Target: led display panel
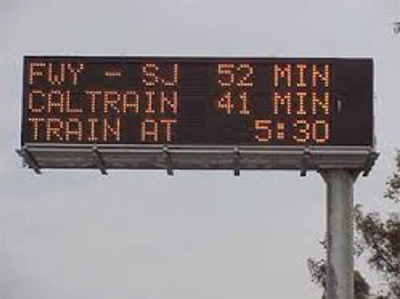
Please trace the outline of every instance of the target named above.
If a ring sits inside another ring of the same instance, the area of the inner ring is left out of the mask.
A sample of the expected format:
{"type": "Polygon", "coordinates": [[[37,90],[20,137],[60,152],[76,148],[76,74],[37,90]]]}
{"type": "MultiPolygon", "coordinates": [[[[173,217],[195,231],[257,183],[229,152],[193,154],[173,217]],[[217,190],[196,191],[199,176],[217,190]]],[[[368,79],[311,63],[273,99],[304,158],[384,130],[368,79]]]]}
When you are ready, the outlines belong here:
{"type": "Polygon", "coordinates": [[[371,59],[305,58],[271,58],[141,57],[41,57],[27,56],[24,61],[22,144],[123,144],[212,145],[341,146],[373,146],[373,63],[371,59]]]}

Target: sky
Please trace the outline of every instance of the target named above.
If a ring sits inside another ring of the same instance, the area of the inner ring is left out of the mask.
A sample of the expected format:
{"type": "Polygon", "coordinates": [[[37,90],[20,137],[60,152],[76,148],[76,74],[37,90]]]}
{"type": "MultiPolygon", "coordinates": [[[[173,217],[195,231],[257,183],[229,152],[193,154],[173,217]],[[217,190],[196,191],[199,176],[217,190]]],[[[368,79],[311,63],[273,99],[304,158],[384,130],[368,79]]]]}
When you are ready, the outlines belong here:
{"type": "MultiPolygon", "coordinates": [[[[325,254],[319,243],[325,233],[325,184],[317,173],[309,172],[305,178],[300,177],[299,171],[243,171],[240,177],[234,177],[232,171],[176,171],[172,178],[163,171],[120,170],[103,177],[98,170],[45,170],[41,176],[24,167],[15,150],[20,147],[23,64],[23,55],[130,55],[304,57],[370,57],[374,59],[375,131],[379,158],[368,178],[360,177],[355,184],[355,202],[363,205],[366,211],[375,210],[385,214],[394,207],[382,200],[386,180],[394,168],[395,149],[400,147],[400,37],[394,34],[392,23],[400,19],[400,1],[285,1],[0,1],[0,102],[1,298],[321,298],[321,291],[311,282],[306,262],[308,257],[322,258],[325,254]]],[[[368,281],[377,284],[379,277],[366,273],[368,281]]],[[[356,261],[356,267],[366,270],[365,263],[356,261]]]]}

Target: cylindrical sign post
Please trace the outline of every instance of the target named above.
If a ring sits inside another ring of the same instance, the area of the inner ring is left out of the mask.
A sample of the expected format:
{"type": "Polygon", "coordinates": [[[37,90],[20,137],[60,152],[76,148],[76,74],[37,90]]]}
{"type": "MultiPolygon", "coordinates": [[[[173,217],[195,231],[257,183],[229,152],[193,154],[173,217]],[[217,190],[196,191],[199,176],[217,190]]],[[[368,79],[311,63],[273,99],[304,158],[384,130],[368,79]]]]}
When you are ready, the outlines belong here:
{"type": "Polygon", "coordinates": [[[325,170],[320,172],[325,181],[327,186],[327,274],[326,287],[327,299],[354,299],[354,294],[353,256],[353,186],[357,176],[352,172],[348,170],[325,170]]]}

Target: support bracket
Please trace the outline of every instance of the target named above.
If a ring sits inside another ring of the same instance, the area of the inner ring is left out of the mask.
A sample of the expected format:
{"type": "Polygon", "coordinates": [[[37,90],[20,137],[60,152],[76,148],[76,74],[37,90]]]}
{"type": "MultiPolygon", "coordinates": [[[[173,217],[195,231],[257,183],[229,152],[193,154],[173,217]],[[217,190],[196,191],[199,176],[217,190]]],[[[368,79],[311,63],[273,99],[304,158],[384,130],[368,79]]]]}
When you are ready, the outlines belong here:
{"type": "Polygon", "coordinates": [[[300,176],[303,177],[305,177],[309,168],[309,162],[311,154],[309,147],[305,147],[303,151],[303,156],[301,162],[300,176]]]}
{"type": "Polygon", "coordinates": [[[25,146],[23,146],[21,150],[17,150],[17,152],[23,159],[25,164],[32,168],[36,174],[42,174],[40,167],[38,163],[30,150],[25,146]]]}
{"type": "Polygon", "coordinates": [[[170,151],[169,150],[167,145],[164,145],[162,150],[164,158],[165,158],[167,167],[167,174],[171,176],[173,176],[174,175],[173,170],[173,165],[170,151]]]}
{"type": "Polygon", "coordinates": [[[363,170],[363,174],[361,175],[365,176],[363,177],[368,176],[368,175],[372,168],[375,163],[375,162],[379,155],[380,154],[376,152],[372,150],[371,150],[368,155],[365,162],[363,170]]]}
{"type": "Polygon", "coordinates": [[[107,171],[105,164],[100,152],[97,147],[98,146],[94,145],[92,151],[94,157],[96,162],[96,164],[100,171],[102,175],[106,175],[108,174],[107,171]]]}
{"type": "Polygon", "coordinates": [[[233,151],[234,170],[234,176],[240,176],[240,152],[238,147],[235,147],[233,151]]]}

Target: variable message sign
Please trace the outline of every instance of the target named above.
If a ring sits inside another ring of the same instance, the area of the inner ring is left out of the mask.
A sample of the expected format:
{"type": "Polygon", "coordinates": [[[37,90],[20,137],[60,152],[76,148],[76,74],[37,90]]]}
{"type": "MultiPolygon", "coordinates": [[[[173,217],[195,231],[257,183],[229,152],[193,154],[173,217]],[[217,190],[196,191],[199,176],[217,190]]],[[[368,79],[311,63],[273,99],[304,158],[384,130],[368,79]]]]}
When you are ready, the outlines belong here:
{"type": "MultiPolygon", "coordinates": [[[[281,151],[297,148],[336,149],[357,150],[373,147],[373,65],[371,59],[289,58],[193,58],[158,57],[25,57],[24,73],[22,145],[25,149],[53,150],[53,154],[34,162],[45,167],[95,167],[93,163],[75,163],[65,155],[63,160],[50,162],[52,156],[74,149],[76,157],[81,153],[78,149],[88,149],[95,145],[97,154],[101,148],[161,149],[165,152],[181,149],[210,149],[215,148],[238,152],[244,150],[277,148],[281,151]]],[[[108,162],[110,168],[161,168],[151,163],[144,165],[124,165],[122,156],[119,164],[108,162]]],[[[188,168],[228,168],[226,162],[207,167],[188,163],[188,168]]],[[[258,169],[264,166],[249,167],[258,169]]],[[[114,158],[119,155],[114,151],[114,158]]]]}

